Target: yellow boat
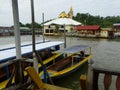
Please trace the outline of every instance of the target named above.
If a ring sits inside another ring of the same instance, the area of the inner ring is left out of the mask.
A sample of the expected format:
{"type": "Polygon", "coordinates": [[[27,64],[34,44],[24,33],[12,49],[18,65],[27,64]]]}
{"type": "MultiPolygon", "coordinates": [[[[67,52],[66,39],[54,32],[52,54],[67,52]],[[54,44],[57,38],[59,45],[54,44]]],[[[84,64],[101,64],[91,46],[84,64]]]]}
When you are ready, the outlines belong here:
{"type": "MultiPolygon", "coordinates": [[[[10,78],[14,68],[14,64],[15,60],[11,60],[10,57],[12,56],[9,56],[4,58],[3,59],[2,61],[1,57],[0,60],[1,62],[0,63],[1,64],[0,67],[0,90],[3,88],[5,88],[9,80],[9,78],[10,78]],[[4,62],[2,62],[3,60],[4,62]],[[8,61],[5,61],[6,60],[8,61]]],[[[46,49],[48,50],[49,48],[54,47],[57,45],[59,46],[60,45],[64,43],[60,42],[46,42],[49,44],[43,43],[39,44],[39,46],[40,46],[37,51],[38,51],[39,54],[43,53],[42,52],[46,55],[42,55],[46,58],[42,57],[45,59],[41,59],[43,60],[43,65],[44,63],[47,67],[48,66],[53,63],[59,60],[59,59],[62,55],[62,53],[51,53],[54,51],[51,51],[50,55],[49,52],[46,51],[46,49]],[[45,47],[40,47],[42,46],[43,46],[45,47]],[[47,57],[45,56],[48,56],[49,57],[47,57]]],[[[33,62],[33,59],[29,59],[29,57],[33,56],[29,54],[31,53],[28,53],[22,56],[25,58],[27,57],[27,59],[22,60],[25,62],[22,62],[22,65],[23,67],[32,66],[33,62]]],[[[0,51],[1,53],[6,51],[6,53],[2,53],[5,54],[7,53],[8,50],[12,50],[11,51],[15,49],[13,48],[9,48],[7,49],[3,49],[0,51]]],[[[39,62],[38,67],[39,71],[42,70],[41,65],[39,62]]],[[[24,76],[28,75],[27,74],[24,70],[24,76]]],[[[23,48],[31,47],[28,45],[24,47],[23,48]]],[[[11,81],[14,82],[14,81],[15,80],[11,81]]],[[[30,50],[29,48],[28,50],[30,50]]]]}
{"type": "MultiPolygon", "coordinates": [[[[59,61],[52,65],[48,66],[47,71],[48,72],[50,77],[53,79],[59,78],[64,76],[68,76],[67,75],[72,73],[73,72],[77,70],[83,65],[86,63],[87,63],[88,60],[92,58],[91,49],[90,47],[83,45],[75,45],[77,46],[73,46],[69,48],[65,48],[67,49],[56,51],[60,53],[60,52],[64,53],[68,55],[67,57],[59,61]]],[[[43,71],[38,75],[43,79],[44,77],[44,72],[43,71]]]]}

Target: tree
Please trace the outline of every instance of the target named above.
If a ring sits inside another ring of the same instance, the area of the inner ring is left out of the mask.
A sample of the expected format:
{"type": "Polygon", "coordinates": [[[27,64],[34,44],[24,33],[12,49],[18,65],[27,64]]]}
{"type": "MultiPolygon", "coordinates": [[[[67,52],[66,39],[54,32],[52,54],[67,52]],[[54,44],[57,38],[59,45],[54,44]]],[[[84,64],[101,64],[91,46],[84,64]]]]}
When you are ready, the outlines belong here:
{"type": "MultiPolygon", "coordinates": [[[[41,28],[41,25],[36,22],[34,24],[35,29],[36,28],[41,28]]],[[[25,24],[26,27],[32,28],[32,24],[30,23],[25,24]]]]}
{"type": "Polygon", "coordinates": [[[53,32],[58,33],[59,31],[59,25],[56,24],[55,27],[55,31],[53,32]]]}
{"type": "Polygon", "coordinates": [[[20,27],[24,27],[25,25],[23,23],[19,22],[20,27]]]}
{"type": "Polygon", "coordinates": [[[109,16],[105,17],[97,16],[90,15],[89,13],[77,13],[76,16],[73,17],[73,19],[79,22],[80,22],[85,25],[100,25],[102,27],[113,27],[111,26],[115,23],[120,23],[120,16],[109,16]]]}

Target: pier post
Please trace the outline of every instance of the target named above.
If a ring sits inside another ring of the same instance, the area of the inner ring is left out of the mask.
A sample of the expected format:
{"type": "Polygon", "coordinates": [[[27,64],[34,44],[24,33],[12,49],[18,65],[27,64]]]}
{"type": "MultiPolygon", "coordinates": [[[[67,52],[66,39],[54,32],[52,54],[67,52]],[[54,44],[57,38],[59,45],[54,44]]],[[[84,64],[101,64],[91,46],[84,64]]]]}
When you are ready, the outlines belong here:
{"type": "Polygon", "coordinates": [[[34,10],[34,0],[31,0],[31,13],[32,27],[32,42],[33,56],[33,64],[36,71],[38,74],[38,61],[36,57],[35,50],[36,52],[35,39],[35,28],[34,27],[35,23],[34,10]]]}
{"type": "Polygon", "coordinates": [[[64,29],[64,48],[66,48],[66,33],[65,24],[63,25],[64,29]]]}
{"type": "Polygon", "coordinates": [[[93,74],[93,78],[94,76],[93,81],[92,90],[99,90],[98,85],[98,81],[99,73],[94,71],[93,74]]]}
{"type": "MultiPolygon", "coordinates": [[[[12,0],[13,16],[14,26],[15,39],[16,53],[16,59],[20,59],[21,57],[21,44],[20,35],[19,22],[19,15],[18,4],[18,0],[12,0]]],[[[23,83],[22,82],[23,76],[22,75],[22,71],[21,62],[19,62],[18,65],[19,69],[18,67],[19,71],[18,69],[19,73],[19,77],[18,75],[19,79],[19,82],[23,83]]]]}
{"type": "Polygon", "coordinates": [[[88,86],[87,77],[86,75],[81,75],[80,78],[80,82],[81,90],[88,90],[88,86]]]}
{"type": "Polygon", "coordinates": [[[18,0],[12,0],[13,12],[14,26],[15,39],[16,53],[16,58],[19,59],[21,58],[21,46],[20,35],[19,22],[19,17],[18,4],[18,0]]]}
{"type": "Polygon", "coordinates": [[[93,80],[93,72],[92,68],[93,60],[91,59],[89,60],[88,61],[88,90],[92,90],[93,80]]]}
{"type": "Polygon", "coordinates": [[[42,18],[43,22],[42,26],[42,30],[43,42],[45,42],[44,31],[44,13],[42,13],[42,18]]]}
{"type": "Polygon", "coordinates": [[[36,55],[33,51],[33,65],[37,73],[38,73],[38,61],[36,57],[36,55]]]}

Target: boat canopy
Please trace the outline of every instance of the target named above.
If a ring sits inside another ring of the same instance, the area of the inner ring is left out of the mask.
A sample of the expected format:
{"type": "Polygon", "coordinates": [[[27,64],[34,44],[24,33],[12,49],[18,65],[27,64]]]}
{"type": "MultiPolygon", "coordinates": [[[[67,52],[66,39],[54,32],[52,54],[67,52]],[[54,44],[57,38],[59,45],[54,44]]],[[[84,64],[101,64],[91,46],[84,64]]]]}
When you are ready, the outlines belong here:
{"type": "MultiPolygon", "coordinates": [[[[11,60],[16,58],[16,53],[14,52],[16,52],[15,48],[8,48],[6,49],[2,49],[0,52],[0,63],[6,61],[11,60]]],[[[36,50],[43,50],[49,48],[51,48],[58,45],[62,45],[64,43],[60,41],[48,41],[50,42],[41,43],[37,43],[36,46],[36,50]]],[[[30,43],[29,45],[25,45],[21,47],[22,56],[23,55],[28,53],[32,53],[32,46],[30,43]]]]}
{"type": "Polygon", "coordinates": [[[57,52],[62,53],[60,52],[64,53],[62,52],[67,53],[75,53],[85,50],[87,48],[89,48],[89,46],[83,45],[76,45],[69,48],[66,48],[62,50],[54,51],[57,52]]]}

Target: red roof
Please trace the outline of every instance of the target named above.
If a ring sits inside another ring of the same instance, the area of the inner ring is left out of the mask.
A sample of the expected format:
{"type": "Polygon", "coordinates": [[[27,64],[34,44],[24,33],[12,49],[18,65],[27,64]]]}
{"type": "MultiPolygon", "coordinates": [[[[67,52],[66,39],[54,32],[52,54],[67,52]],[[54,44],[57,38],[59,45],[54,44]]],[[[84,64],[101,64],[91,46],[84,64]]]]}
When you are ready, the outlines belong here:
{"type": "Polygon", "coordinates": [[[92,26],[88,25],[90,26],[76,26],[76,30],[100,30],[100,26],[98,25],[90,25],[92,26]]]}

